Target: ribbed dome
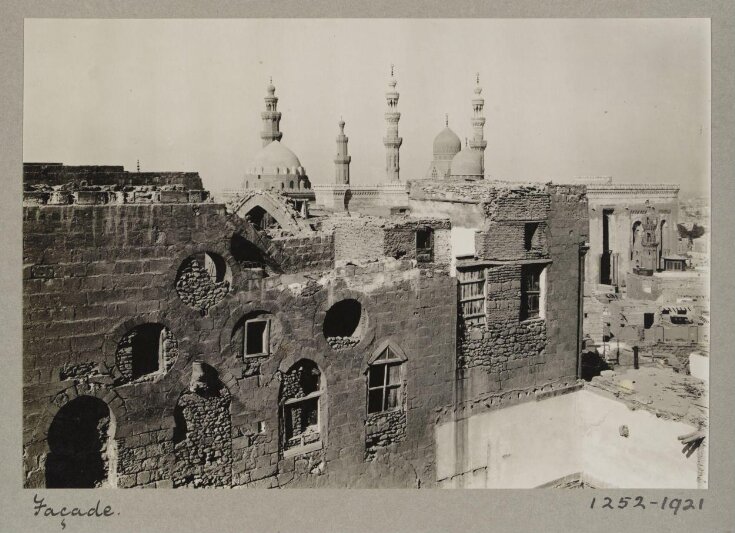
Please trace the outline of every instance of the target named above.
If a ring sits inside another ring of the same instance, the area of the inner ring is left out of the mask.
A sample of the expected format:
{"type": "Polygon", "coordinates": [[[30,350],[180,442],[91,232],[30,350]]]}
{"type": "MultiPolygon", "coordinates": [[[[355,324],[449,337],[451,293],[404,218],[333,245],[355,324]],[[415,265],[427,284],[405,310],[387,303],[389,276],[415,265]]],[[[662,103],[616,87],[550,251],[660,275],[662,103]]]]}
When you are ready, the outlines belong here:
{"type": "Polygon", "coordinates": [[[451,166],[451,176],[478,176],[482,177],[482,152],[465,147],[452,159],[451,166]]]}
{"type": "Polygon", "coordinates": [[[445,127],[435,138],[433,144],[433,153],[435,156],[440,155],[456,155],[461,149],[461,140],[449,127],[445,127]]]}
{"type": "Polygon", "coordinates": [[[255,157],[252,163],[252,172],[256,174],[299,174],[303,173],[299,159],[291,150],[277,140],[274,140],[262,149],[255,157]]]}

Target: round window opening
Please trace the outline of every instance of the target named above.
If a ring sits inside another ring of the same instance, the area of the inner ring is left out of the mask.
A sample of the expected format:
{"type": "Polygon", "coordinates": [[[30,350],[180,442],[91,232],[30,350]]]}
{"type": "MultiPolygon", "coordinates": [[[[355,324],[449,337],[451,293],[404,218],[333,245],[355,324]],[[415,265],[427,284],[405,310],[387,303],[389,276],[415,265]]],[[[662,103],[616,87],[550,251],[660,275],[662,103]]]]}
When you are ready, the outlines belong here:
{"type": "Polygon", "coordinates": [[[363,312],[362,305],[356,299],[347,299],[336,303],[328,310],[325,317],[323,329],[324,335],[329,345],[336,350],[341,350],[349,348],[359,343],[363,336],[367,320],[366,313],[363,312]]]}
{"type": "Polygon", "coordinates": [[[221,301],[230,290],[232,278],[231,273],[224,258],[217,254],[210,252],[203,252],[189,256],[182,264],[178,270],[175,284],[178,295],[183,302],[193,308],[198,309],[203,316],[209,309],[221,301]]]}

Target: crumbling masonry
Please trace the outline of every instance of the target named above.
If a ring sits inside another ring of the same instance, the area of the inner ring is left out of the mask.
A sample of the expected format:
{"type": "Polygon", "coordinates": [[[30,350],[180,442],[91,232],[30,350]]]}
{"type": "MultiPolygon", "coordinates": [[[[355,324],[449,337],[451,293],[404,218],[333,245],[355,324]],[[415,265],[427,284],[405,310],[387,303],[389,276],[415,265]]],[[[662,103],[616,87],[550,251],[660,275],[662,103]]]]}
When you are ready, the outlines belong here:
{"type": "MultiPolygon", "coordinates": [[[[254,193],[229,207],[208,201],[197,175],[166,173],[167,184],[133,184],[119,172],[104,184],[73,178],[81,174],[31,164],[24,208],[23,275],[24,311],[23,447],[25,487],[209,487],[431,487],[437,485],[435,427],[439,423],[576,387],[584,243],[588,225],[584,188],[558,185],[510,186],[488,182],[456,184],[425,181],[410,190],[412,216],[378,217],[299,214],[275,193],[254,193]],[[455,225],[477,227],[474,255],[454,260],[452,250],[455,225]],[[252,224],[258,208],[270,212],[277,224],[266,228],[252,224]],[[52,171],[65,177],[44,186],[38,176],[52,171]],[[472,213],[471,225],[451,212],[472,213]],[[164,187],[181,194],[166,196],[164,187]]],[[[81,167],[85,176],[99,175],[94,167],[81,167]]]]}

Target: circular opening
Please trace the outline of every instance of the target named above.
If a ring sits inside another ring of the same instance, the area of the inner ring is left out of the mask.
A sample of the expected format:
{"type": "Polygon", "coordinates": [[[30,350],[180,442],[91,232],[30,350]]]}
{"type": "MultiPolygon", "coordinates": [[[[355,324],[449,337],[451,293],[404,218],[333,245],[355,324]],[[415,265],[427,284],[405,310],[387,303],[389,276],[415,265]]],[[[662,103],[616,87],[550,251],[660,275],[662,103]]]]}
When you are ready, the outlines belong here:
{"type": "Polygon", "coordinates": [[[356,345],[361,340],[363,332],[365,319],[365,313],[362,312],[362,305],[356,299],[345,299],[333,305],[327,312],[325,317],[323,329],[324,335],[330,345],[334,349],[344,349],[356,345]]]}
{"type": "Polygon", "coordinates": [[[221,301],[230,290],[231,282],[231,273],[224,258],[217,254],[210,252],[203,252],[189,256],[184,260],[177,273],[176,282],[176,290],[182,301],[191,307],[199,310],[202,314],[206,314],[207,310],[221,301]]]}

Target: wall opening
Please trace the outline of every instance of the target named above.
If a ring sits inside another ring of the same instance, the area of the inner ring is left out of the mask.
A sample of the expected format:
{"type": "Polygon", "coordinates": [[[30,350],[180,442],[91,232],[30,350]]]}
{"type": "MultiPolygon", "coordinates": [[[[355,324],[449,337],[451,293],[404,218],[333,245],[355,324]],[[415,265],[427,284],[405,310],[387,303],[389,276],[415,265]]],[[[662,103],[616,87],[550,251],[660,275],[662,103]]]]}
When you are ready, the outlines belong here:
{"type": "Polygon", "coordinates": [[[433,261],[434,251],[434,233],[432,228],[428,227],[424,228],[419,228],[416,232],[416,258],[418,262],[429,262],[433,261]]]}
{"type": "Polygon", "coordinates": [[[234,259],[241,264],[243,268],[263,268],[266,262],[263,252],[253,243],[238,233],[232,235],[230,242],[230,251],[234,259]]]}
{"type": "Polygon", "coordinates": [[[536,265],[522,265],[521,293],[521,302],[520,319],[525,320],[540,317],[541,307],[541,273],[544,266],[536,265]]]}
{"type": "Polygon", "coordinates": [[[178,271],[175,284],[177,292],[183,302],[205,314],[208,309],[220,302],[230,290],[232,274],[224,258],[216,253],[208,252],[202,252],[190,256],[183,261],[178,271]]]}
{"type": "Polygon", "coordinates": [[[250,312],[241,318],[235,325],[232,331],[232,351],[248,365],[248,371],[258,373],[258,360],[273,354],[276,339],[280,331],[278,324],[270,313],[260,310],[250,312]]]}
{"type": "Polygon", "coordinates": [[[613,209],[603,209],[602,220],[602,251],[600,269],[600,283],[608,285],[612,284],[612,270],[611,266],[612,258],[612,252],[610,244],[610,229],[613,213],[613,209]]]}
{"type": "Polygon", "coordinates": [[[89,396],[79,396],[62,407],[52,421],[48,434],[49,454],[46,461],[46,488],[94,488],[101,487],[107,483],[113,469],[115,457],[110,442],[111,415],[108,407],[102,400],[89,396]]]}
{"type": "Polygon", "coordinates": [[[484,267],[473,267],[471,268],[457,268],[458,289],[459,311],[465,325],[486,325],[486,271],[484,267]]]}
{"type": "Polygon", "coordinates": [[[161,374],[171,368],[179,354],[178,343],[169,329],[158,323],[146,323],[137,326],[125,333],[118,343],[116,351],[116,365],[121,377],[118,382],[130,381],[161,374]]]}
{"type": "Polygon", "coordinates": [[[366,320],[366,314],[363,312],[361,303],[354,299],[345,299],[334,304],[327,312],[324,320],[323,331],[325,337],[332,348],[337,349],[341,349],[356,345],[363,336],[366,320]]]}
{"type": "Polygon", "coordinates": [[[323,387],[321,371],[313,361],[307,360],[300,360],[285,373],[281,374],[281,386],[279,396],[279,400],[281,420],[280,429],[282,451],[304,451],[321,448],[322,423],[321,402],[323,387]]]}
{"type": "Polygon", "coordinates": [[[216,369],[200,361],[195,361],[192,365],[192,374],[189,388],[181,394],[174,411],[174,469],[172,473],[173,487],[223,487],[230,486],[232,482],[232,427],[230,410],[231,398],[229,391],[219,378],[216,369]]]}
{"type": "Polygon", "coordinates": [[[644,313],[644,329],[649,329],[653,326],[654,322],[654,313],[644,313]]]}
{"type": "Polygon", "coordinates": [[[246,213],[244,218],[250,222],[255,227],[260,230],[273,229],[277,229],[281,227],[276,220],[263,208],[259,206],[255,206],[247,213],[246,213]]]}
{"type": "Polygon", "coordinates": [[[535,235],[539,225],[538,223],[524,223],[524,249],[529,252],[532,249],[535,235]]]}

